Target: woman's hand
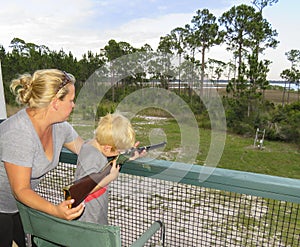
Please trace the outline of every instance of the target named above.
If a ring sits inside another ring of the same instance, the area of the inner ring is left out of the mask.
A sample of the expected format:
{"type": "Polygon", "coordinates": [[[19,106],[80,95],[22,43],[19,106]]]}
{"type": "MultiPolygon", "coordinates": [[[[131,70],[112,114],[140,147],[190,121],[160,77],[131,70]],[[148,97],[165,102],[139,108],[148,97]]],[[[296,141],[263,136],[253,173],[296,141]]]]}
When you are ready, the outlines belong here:
{"type": "Polygon", "coordinates": [[[56,205],[56,211],[54,214],[54,216],[64,219],[68,220],[72,220],[77,218],[78,217],[83,213],[84,207],[84,203],[79,204],[77,207],[71,208],[72,203],[74,203],[74,199],[70,199],[72,200],[66,200],[62,202],[58,205],[56,205]]]}
{"type": "Polygon", "coordinates": [[[75,200],[70,200],[64,201],[58,205],[55,205],[51,203],[31,189],[30,180],[32,169],[27,167],[20,166],[6,162],[4,162],[9,181],[14,195],[16,199],[28,206],[35,209],[52,215],[63,219],[70,220],[74,219],[81,215],[84,209],[84,205],[81,204],[74,208],[69,207],[75,200]]]}

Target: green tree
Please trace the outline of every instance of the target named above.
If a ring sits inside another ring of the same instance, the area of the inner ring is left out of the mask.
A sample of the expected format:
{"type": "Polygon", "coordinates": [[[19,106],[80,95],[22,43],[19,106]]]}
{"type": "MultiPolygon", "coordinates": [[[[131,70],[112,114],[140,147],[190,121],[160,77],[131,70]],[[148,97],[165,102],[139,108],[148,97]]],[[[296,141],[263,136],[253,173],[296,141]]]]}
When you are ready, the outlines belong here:
{"type": "Polygon", "coordinates": [[[119,43],[112,39],[110,40],[109,40],[108,44],[104,47],[103,51],[103,55],[106,57],[107,61],[111,62],[111,61],[115,60],[115,59],[120,57],[124,54],[121,48],[119,43]]]}
{"type": "Polygon", "coordinates": [[[254,30],[254,22],[256,21],[255,14],[255,8],[242,4],[244,5],[234,6],[228,11],[222,14],[222,15],[219,19],[220,24],[225,27],[225,37],[224,35],[225,43],[228,45],[227,49],[234,52],[237,56],[238,70],[238,78],[242,77],[241,76],[243,59],[247,53],[247,49],[251,46],[252,41],[250,35],[254,30]]]}
{"type": "Polygon", "coordinates": [[[181,75],[180,70],[182,59],[182,55],[184,52],[184,40],[186,33],[186,29],[179,27],[175,28],[170,33],[165,36],[160,38],[160,42],[158,47],[158,51],[165,52],[178,55],[179,62],[178,71],[178,91],[180,95],[181,87],[181,75]]]}
{"type": "Polygon", "coordinates": [[[287,90],[287,102],[289,105],[289,97],[291,88],[291,84],[293,83],[297,83],[298,85],[300,78],[300,71],[294,67],[289,68],[291,69],[286,69],[282,71],[280,75],[282,79],[286,80],[285,81],[285,84],[283,92],[282,101],[282,105],[286,104],[285,103],[285,96],[287,90]],[[288,83],[288,87],[286,90],[286,83],[288,83]]]}
{"type": "Polygon", "coordinates": [[[153,48],[148,44],[144,44],[138,51],[143,52],[147,52],[145,53],[150,52],[148,53],[153,52],[153,48]]]}
{"type": "Polygon", "coordinates": [[[262,22],[262,25],[257,25],[258,29],[254,38],[256,39],[256,44],[255,51],[257,56],[257,58],[259,53],[263,51],[260,46],[263,43],[265,43],[265,47],[270,47],[274,48],[278,45],[279,41],[275,40],[275,37],[279,34],[277,34],[276,30],[272,30],[271,26],[266,20],[262,19],[263,15],[263,9],[269,5],[270,6],[277,3],[279,1],[277,0],[252,0],[252,4],[257,7],[260,14],[260,17],[258,14],[258,23],[262,22]]]}
{"type": "Polygon", "coordinates": [[[270,6],[271,6],[279,1],[277,0],[252,0],[251,3],[258,8],[259,12],[262,12],[263,9],[269,5],[270,6]]]}
{"type": "Polygon", "coordinates": [[[178,92],[180,95],[181,91],[181,71],[182,55],[184,52],[184,41],[186,33],[186,29],[179,27],[177,27],[171,31],[172,47],[175,50],[179,60],[178,71],[178,92]]]}
{"type": "MultiPolygon", "coordinates": [[[[237,82],[238,84],[247,83],[247,79],[244,78],[246,69],[245,68],[245,59],[248,58],[251,53],[251,63],[259,64],[259,60],[258,54],[262,53],[267,47],[275,48],[279,42],[273,37],[277,36],[277,32],[273,30],[267,20],[262,18],[261,12],[256,12],[253,7],[242,4],[242,5],[232,7],[229,11],[223,13],[219,20],[221,24],[225,27],[226,34],[225,35],[225,41],[228,46],[227,50],[233,51],[237,58],[238,67],[237,82]]],[[[246,87],[243,85],[238,85],[234,82],[234,90],[238,90],[246,87]]],[[[262,73],[264,73],[265,68],[262,66],[253,66],[249,70],[262,68],[262,73]]],[[[263,62],[265,66],[268,66],[268,62],[263,62]]],[[[255,81],[252,81],[252,85],[256,85],[255,81]]],[[[252,80],[256,79],[253,76],[252,80]]],[[[260,73],[258,71],[254,73],[260,73]]]]}
{"type": "Polygon", "coordinates": [[[123,55],[123,52],[121,48],[119,43],[112,39],[113,40],[109,40],[108,45],[105,46],[103,50],[103,54],[106,58],[110,65],[109,68],[110,66],[109,70],[111,74],[110,78],[111,78],[112,99],[113,103],[115,100],[115,92],[114,81],[116,76],[117,78],[117,72],[115,68],[118,66],[115,64],[115,60],[123,55]]]}
{"type": "Polygon", "coordinates": [[[3,61],[4,60],[6,56],[6,52],[4,47],[1,45],[0,46],[0,60],[3,61]]]}
{"type": "Polygon", "coordinates": [[[209,57],[208,62],[208,67],[210,71],[210,79],[212,83],[213,83],[217,90],[218,91],[219,82],[222,75],[224,71],[225,66],[226,68],[226,63],[222,61],[214,59],[210,59],[209,57]]]}
{"type": "Polygon", "coordinates": [[[224,31],[219,31],[219,26],[217,22],[216,17],[212,13],[211,14],[207,8],[202,10],[197,10],[196,15],[192,18],[191,22],[193,25],[191,29],[192,30],[191,35],[189,39],[190,45],[196,49],[200,48],[199,49],[201,53],[201,63],[200,94],[204,93],[203,92],[203,87],[205,71],[205,54],[212,46],[220,44],[223,40],[224,31]]]}
{"type": "Polygon", "coordinates": [[[288,57],[287,58],[291,63],[291,67],[294,67],[299,66],[300,62],[300,50],[293,49],[289,51],[284,54],[288,57]]]}
{"type": "Polygon", "coordinates": [[[104,57],[99,54],[95,53],[95,55],[92,51],[88,51],[88,52],[83,54],[82,59],[79,60],[78,65],[80,73],[78,77],[82,79],[82,82],[86,81],[96,70],[104,64],[104,57]]]}
{"type": "MultiPolygon", "coordinates": [[[[288,57],[287,58],[291,63],[291,67],[288,69],[283,70],[280,75],[285,81],[285,84],[283,92],[282,101],[282,105],[286,104],[285,103],[285,95],[287,90],[287,102],[289,105],[289,95],[292,82],[293,83],[296,83],[294,84],[299,85],[300,76],[300,72],[298,68],[300,63],[300,50],[293,49],[289,51],[284,54],[288,57]],[[286,83],[288,83],[288,88],[286,91],[286,83]]],[[[298,100],[299,98],[299,89],[298,91],[298,100]]]]}

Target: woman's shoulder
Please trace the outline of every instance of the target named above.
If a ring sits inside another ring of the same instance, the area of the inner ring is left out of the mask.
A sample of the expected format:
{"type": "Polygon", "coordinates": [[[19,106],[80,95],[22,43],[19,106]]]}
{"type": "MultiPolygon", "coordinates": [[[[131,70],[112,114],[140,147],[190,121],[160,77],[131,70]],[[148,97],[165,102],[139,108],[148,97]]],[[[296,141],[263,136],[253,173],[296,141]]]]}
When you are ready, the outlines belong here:
{"type": "Polygon", "coordinates": [[[30,123],[25,109],[22,109],[2,122],[0,125],[0,129],[3,131],[18,130],[23,129],[21,130],[26,131],[27,128],[25,127],[29,126],[29,122],[30,123]]]}
{"type": "Polygon", "coordinates": [[[70,123],[66,121],[62,122],[55,123],[54,125],[53,125],[56,132],[58,132],[58,134],[63,136],[71,134],[75,134],[76,132],[70,123]]]}
{"type": "Polygon", "coordinates": [[[56,126],[61,129],[73,129],[72,125],[68,122],[66,121],[62,122],[55,123],[55,127],[56,126]]]}
{"type": "Polygon", "coordinates": [[[36,135],[33,134],[34,130],[34,129],[27,115],[25,110],[21,110],[7,119],[3,121],[0,125],[0,134],[1,140],[7,142],[14,141],[25,142],[29,145],[35,141],[36,141],[36,135]]]}

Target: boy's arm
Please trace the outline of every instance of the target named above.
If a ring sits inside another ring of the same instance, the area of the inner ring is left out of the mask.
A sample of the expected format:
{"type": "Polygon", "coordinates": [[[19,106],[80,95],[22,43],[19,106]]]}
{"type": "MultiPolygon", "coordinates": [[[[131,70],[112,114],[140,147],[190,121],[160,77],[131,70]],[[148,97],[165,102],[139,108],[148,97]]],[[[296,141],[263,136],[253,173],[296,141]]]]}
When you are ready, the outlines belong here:
{"type": "Polygon", "coordinates": [[[98,190],[106,186],[111,182],[115,180],[118,176],[119,175],[120,165],[117,165],[116,163],[116,159],[114,159],[113,162],[111,169],[109,174],[101,180],[91,192],[92,193],[93,193],[98,190]]]}

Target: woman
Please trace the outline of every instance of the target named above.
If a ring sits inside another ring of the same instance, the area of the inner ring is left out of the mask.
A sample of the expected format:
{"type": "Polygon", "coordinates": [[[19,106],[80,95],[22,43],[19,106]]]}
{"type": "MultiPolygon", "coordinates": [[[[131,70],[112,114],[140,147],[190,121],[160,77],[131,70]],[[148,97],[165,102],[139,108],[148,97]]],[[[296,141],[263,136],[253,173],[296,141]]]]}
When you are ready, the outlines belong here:
{"type": "Polygon", "coordinates": [[[78,154],[83,142],[82,140],[68,122],[66,122],[74,106],[75,88],[75,79],[72,75],[62,71],[54,69],[37,70],[33,75],[25,74],[12,81],[11,88],[16,94],[17,101],[27,107],[23,109],[0,124],[0,226],[0,246],[11,246],[13,240],[17,243],[19,247],[25,246],[24,233],[16,205],[15,198],[30,207],[60,218],[71,220],[80,216],[84,209],[84,205],[81,204],[74,208],[67,207],[75,201],[71,200],[63,201],[58,206],[51,203],[37,194],[34,189],[38,184],[41,178],[58,164],[60,151],[63,146],[78,154]]]}

